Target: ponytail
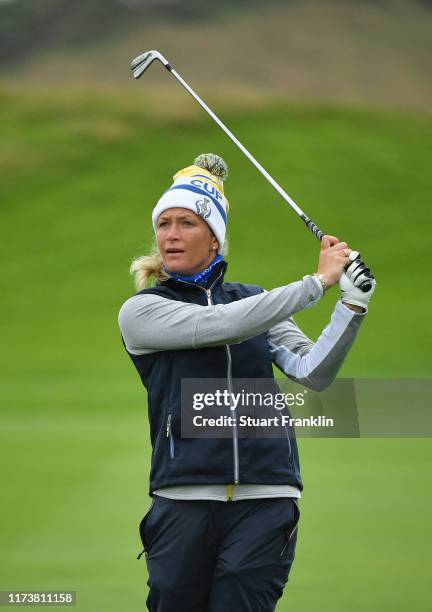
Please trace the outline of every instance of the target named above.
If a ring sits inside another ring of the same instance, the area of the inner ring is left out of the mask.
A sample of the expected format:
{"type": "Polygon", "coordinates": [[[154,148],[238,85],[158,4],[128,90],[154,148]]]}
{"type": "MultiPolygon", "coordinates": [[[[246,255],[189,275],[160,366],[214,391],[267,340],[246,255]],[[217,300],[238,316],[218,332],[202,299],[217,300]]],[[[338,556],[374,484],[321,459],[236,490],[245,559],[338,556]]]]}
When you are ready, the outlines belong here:
{"type": "Polygon", "coordinates": [[[134,281],[136,290],[139,291],[149,286],[153,285],[157,281],[162,281],[166,280],[170,277],[163,269],[163,260],[155,244],[154,244],[149,254],[147,255],[136,258],[132,261],[130,268],[130,274],[134,275],[134,281]]]}

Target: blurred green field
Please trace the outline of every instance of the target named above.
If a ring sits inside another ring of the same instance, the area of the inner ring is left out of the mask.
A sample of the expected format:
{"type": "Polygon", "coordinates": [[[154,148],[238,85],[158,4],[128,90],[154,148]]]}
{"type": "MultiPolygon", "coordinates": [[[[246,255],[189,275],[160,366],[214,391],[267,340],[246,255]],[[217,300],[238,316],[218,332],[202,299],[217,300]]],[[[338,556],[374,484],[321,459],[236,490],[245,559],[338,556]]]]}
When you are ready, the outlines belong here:
{"type": "MultiPolygon", "coordinates": [[[[283,285],[314,270],[319,245],[250,164],[199,109],[182,112],[174,99],[166,99],[155,109],[138,98],[64,91],[60,94],[0,89],[0,196],[2,219],[2,270],[1,457],[2,501],[0,589],[77,589],[78,609],[83,612],[145,609],[145,561],[134,559],[140,550],[137,527],[150,502],[147,493],[149,457],[145,394],[121,344],[116,317],[121,303],[134,291],[127,270],[132,257],[144,253],[151,241],[150,214],[157,197],[168,187],[175,171],[189,164],[199,152],[214,151],[224,156],[231,170],[225,189],[230,202],[230,245],[228,279],[261,284],[267,288],[283,285]]],[[[329,106],[273,105],[231,109],[219,104],[215,109],[247,147],[319,225],[361,251],[376,273],[379,285],[360,337],[342,370],[341,377],[429,377],[431,372],[430,290],[426,261],[430,218],[432,117],[411,114],[389,113],[329,106]]],[[[279,610],[426,612],[432,610],[430,591],[432,495],[430,491],[431,440],[299,440],[305,486],[297,558],[279,610]]],[[[327,321],[338,295],[334,289],[318,307],[295,317],[306,333],[315,338],[327,321]]]]}

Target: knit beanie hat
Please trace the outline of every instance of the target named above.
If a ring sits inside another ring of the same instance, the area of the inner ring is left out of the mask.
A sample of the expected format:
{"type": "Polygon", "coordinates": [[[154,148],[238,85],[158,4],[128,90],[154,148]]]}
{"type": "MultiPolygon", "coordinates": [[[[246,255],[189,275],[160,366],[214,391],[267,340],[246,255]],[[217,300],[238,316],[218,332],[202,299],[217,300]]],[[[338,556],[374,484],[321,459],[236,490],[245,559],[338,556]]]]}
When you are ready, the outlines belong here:
{"type": "Polygon", "coordinates": [[[228,177],[228,167],[222,158],[212,153],[199,155],[194,161],[192,165],[177,172],[173,177],[174,183],[161,197],[153,210],[152,217],[153,228],[156,232],[158,216],[168,209],[179,207],[191,210],[205,220],[213,232],[218,242],[218,253],[221,254],[225,238],[229,205],[224,193],[223,182],[228,177]]]}

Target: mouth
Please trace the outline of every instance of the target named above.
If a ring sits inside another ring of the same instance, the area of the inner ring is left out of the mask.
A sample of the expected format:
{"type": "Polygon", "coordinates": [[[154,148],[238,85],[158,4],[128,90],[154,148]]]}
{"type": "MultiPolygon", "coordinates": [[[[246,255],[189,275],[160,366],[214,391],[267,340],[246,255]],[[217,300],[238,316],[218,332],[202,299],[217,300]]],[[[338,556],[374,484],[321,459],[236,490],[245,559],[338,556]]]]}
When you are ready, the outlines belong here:
{"type": "Polygon", "coordinates": [[[184,251],[180,249],[172,248],[170,248],[166,250],[167,255],[168,254],[179,254],[184,253],[184,251]]]}

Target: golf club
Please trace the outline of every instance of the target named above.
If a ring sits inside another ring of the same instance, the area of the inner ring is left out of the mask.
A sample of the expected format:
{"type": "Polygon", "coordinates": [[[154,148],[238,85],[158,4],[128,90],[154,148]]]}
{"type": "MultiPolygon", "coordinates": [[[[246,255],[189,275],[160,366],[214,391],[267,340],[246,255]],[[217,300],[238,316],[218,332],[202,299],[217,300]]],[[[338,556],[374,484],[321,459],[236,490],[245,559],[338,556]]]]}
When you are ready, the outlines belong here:
{"type": "MultiPolygon", "coordinates": [[[[168,61],[162,54],[155,50],[151,50],[138,55],[131,63],[131,68],[135,79],[139,79],[154,60],[160,61],[165,67],[180,83],[210,116],[245,155],[249,160],[267,180],[296,213],[319,240],[322,240],[324,233],[319,228],[302,210],[294,201],[271,176],[259,163],[255,158],[233,134],[174,69],[168,61]]],[[[372,285],[370,279],[374,278],[372,274],[362,261],[359,253],[352,251],[356,256],[354,260],[358,263],[356,278],[352,281],[364,292],[370,291],[372,285]]],[[[353,264],[351,261],[346,269],[353,264]]]]}

